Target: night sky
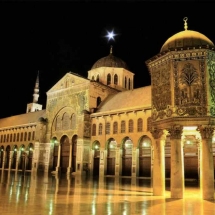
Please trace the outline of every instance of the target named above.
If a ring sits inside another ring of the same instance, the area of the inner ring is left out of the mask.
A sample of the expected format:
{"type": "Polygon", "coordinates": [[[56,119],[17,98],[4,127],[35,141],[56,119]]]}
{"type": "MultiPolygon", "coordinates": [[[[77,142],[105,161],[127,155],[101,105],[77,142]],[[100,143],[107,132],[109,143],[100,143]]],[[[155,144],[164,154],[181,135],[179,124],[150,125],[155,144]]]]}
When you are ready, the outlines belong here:
{"type": "Polygon", "coordinates": [[[108,55],[110,50],[110,46],[113,45],[113,54],[126,62],[130,70],[135,73],[134,82],[134,88],[150,85],[150,76],[145,65],[145,61],[159,53],[160,49],[166,40],[177,32],[184,30],[184,25],[183,18],[188,16],[188,29],[198,31],[204,34],[215,43],[215,3],[207,3],[192,1],[179,2],[163,1],[159,3],[158,1],[147,2],[127,1],[93,2],[87,1],[71,2],[67,1],[63,2],[57,1],[35,1],[30,2],[20,1],[15,2],[2,1],[0,4],[0,48],[1,56],[0,61],[1,69],[0,99],[1,105],[0,118],[25,113],[27,104],[32,102],[33,98],[32,96],[38,70],[40,71],[40,93],[39,102],[45,109],[46,101],[46,92],[69,71],[79,74],[87,78],[87,72],[97,60],[108,55]],[[105,35],[113,29],[116,34],[115,41],[108,41],[105,35]]]}

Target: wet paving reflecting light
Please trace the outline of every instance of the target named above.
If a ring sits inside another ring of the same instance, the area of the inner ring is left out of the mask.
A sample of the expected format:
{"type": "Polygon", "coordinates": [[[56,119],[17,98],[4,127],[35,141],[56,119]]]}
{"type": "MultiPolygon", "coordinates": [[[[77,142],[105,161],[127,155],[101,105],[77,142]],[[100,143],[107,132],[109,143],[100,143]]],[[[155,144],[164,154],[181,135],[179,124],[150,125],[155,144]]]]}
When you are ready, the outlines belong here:
{"type": "Polygon", "coordinates": [[[44,173],[39,173],[35,174],[26,172],[24,175],[20,172],[16,172],[0,171],[0,214],[5,215],[13,214],[20,215],[54,215],[74,215],[72,214],[81,215],[123,215],[138,214],[142,215],[155,214],[164,215],[168,214],[181,215],[210,215],[215,214],[215,201],[207,201],[201,199],[199,186],[197,181],[186,181],[185,185],[185,195],[184,199],[170,199],[170,181],[166,181],[166,197],[153,196],[151,180],[149,179],[125,177],[113,178],[115,177],[95,178],[61,175],[57,176],[44,173]]]}

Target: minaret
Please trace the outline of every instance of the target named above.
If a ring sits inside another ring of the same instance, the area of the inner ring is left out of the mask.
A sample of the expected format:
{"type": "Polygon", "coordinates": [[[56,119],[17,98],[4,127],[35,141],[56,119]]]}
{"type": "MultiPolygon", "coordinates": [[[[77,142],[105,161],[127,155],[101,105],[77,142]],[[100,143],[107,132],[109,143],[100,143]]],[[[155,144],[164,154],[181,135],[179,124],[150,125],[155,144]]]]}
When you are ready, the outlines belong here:
{"type": "Polygon", "coordinates": [[[27,108],[26,113],[30,112],[34,112],[37,111],[42,110],[42,105],[40,104],[38,104],[39,92],[39,72],[38,70],[38,74],[36,79],[34,91],[33,98],[33,103],[31,103],[27,104],[27,108]]]}

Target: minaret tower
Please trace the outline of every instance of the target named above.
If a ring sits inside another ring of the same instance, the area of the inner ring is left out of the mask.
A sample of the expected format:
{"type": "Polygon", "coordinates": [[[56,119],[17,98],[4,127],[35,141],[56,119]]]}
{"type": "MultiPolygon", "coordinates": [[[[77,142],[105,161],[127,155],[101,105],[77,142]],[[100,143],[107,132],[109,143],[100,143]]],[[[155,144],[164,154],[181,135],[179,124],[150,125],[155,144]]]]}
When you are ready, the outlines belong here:
{"type": "Polygon", "coordinates": [[[38,74],[37,76],[34,90],[33,99],[33,103],[31,103],[27,104],[27,108],[26,113],[30,112],[34,112],[37,111],[42,110],[42,105],[37,103],[38,102],[39,94],[39,72],[38,70],[38,74]]]}

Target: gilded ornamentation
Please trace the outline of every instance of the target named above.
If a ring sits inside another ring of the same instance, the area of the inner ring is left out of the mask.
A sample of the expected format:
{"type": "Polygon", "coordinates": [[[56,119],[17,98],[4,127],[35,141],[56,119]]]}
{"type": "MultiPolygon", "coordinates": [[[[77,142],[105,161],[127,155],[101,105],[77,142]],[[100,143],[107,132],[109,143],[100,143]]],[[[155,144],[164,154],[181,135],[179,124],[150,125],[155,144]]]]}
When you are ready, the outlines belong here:
{"type": "Polygon", "coordinates": [[[206,111],[207,111],[205,107],[206,103],[206,97],[205,76],[205,70],[204,61],[199,61],[200,69],[201,70],[197,70],[194,66],[194,65],[189,62],[185,63],[181,71],[179,71],[176,69],[174,70],[175,88],[175,103],[178,108],[177,107],[176,112],[179,116],[183,116],[187,115],[191,116],[202,115],[206,115],[206,111]]]}
{"type": "Polygon", "coordinates": [[[170,138],[173,139],[181,139],[181,137],[183,130],[183,126],[179,125],[175,125],[171,126],[171,127],[167,129],[170,135],[170,138]]]}
{"type": "Polygon", "coordinates": [[[163,130],[162,129],[158,129],[156,128],[152,130],[151,133],[154,138],[154,139],[158,139],[162,137],[163,133],[163,130]]]}
{"type": "Polygon", "coordinates": [[[212,116],[215,116],[214,110],[215,108],[215,62],[214,62],[210,60],[208,62],[209,79],[210,92],[211,96],[211,105],[210,112],[212,116]]]}
{"type": "Polygon", "coordinates": [[[199,131],[201,135],[202,138],[205,139],[211,139],[213,137],[214,127],[210,126],[203,126],[201,125],[197,127],[197,131],[199,131]]]}
{"type": "Polygon", "coordinates": [[[163,65],[158,68],[152,70],[152,104],[156,112],[154,112],[153,119],[154,120],[160,117],[161,119],[165,117],[166,114],[165,109],[167,109],[167,106],[171,104],[170,82],[170,64],[166,64],[164,65],[163,65]],[[157,111],[158,113],[158,114],[156,113],[157,111]]]}

